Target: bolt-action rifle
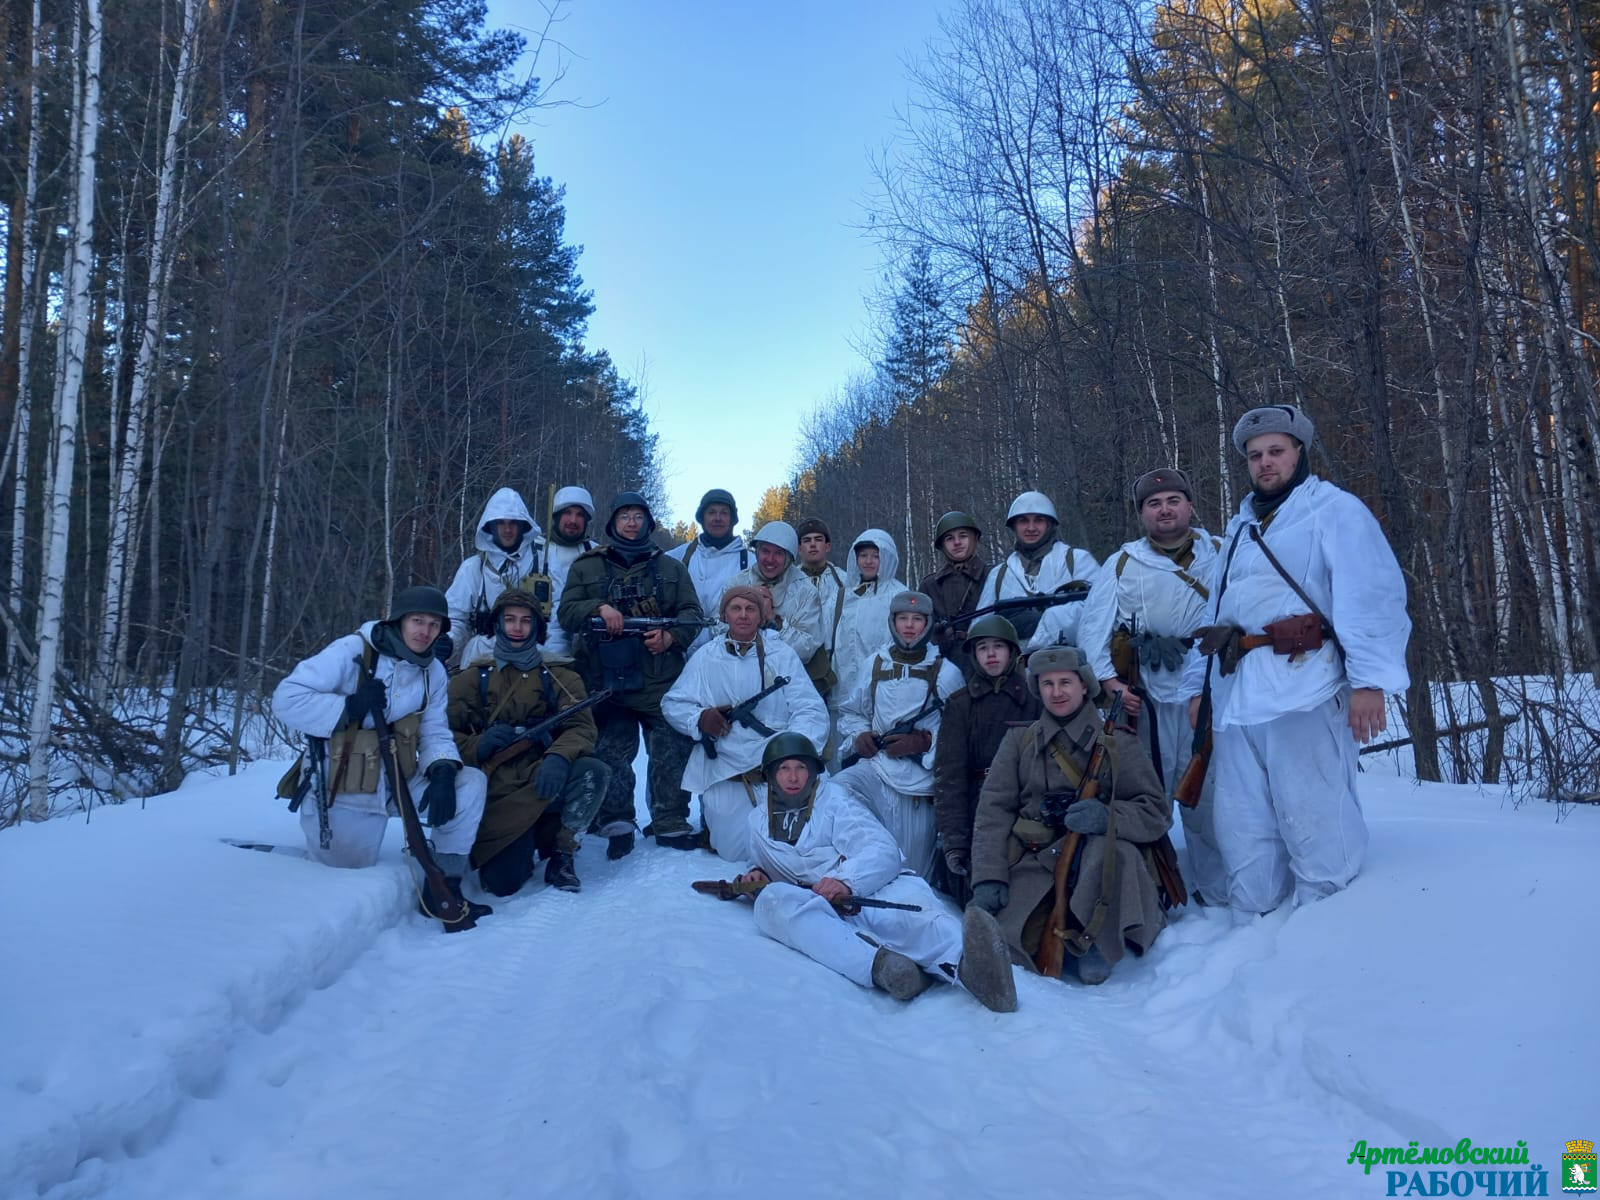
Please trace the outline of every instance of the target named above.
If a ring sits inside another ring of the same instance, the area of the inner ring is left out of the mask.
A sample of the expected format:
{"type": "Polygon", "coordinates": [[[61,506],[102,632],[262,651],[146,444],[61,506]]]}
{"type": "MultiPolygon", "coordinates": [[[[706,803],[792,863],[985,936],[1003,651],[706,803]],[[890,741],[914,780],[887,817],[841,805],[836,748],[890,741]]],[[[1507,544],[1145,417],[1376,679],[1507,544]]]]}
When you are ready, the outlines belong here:
{"type": "Polygon", "coordinates": [[[452,888],[434,858],[411,795],[407,781],[399,766],[397,749],[392,728],[383,712],[374,711],[372,717],[379,744],[380,759],[390,789],[400,813],[408,850],[425,877],[422,898],[425,913],[443,922],[445,932],[458,932],[476,927],[469,905],[452,888]]]}
{"type": "Polygon", "coordinates": [[[1175,799],[1187,808],[1195,808],[1199,803],[1213,748],[1211,674],[1215,658],[1208,659],[1203,687],[1193,732],[1192,755],[1174,790],[1175,799]]]}
{"type": "Polygon", "coordinates": [[[715,619],[703,618],[655,617],[624,617],[622,632],[616,635],[609,635],[603,617],[591,616],[587,622],[588,632],[604,636],[643,637],[652,631],[669,629],[684,625],[699,628],[706,628],[719,624],[715,619]]]}
{"type": "MultiPolygon", "coordinates": [[[[775,883],[789,883],[785,881],[752,882],[748,881],[704,880],[692,882],[692,886],[696,892],[713,895],[723,900],[732,900],[745,896],[754,897],[767,887],[775,883]]],[[[876,908],[918,912],[922,910],[922,906],[853,895],[849,895],[829,902],[843,915],[852,915],[864,908],[876,908]]],[[[793,886],[810,889],[802,884],[789,884],[793,886]]]]}
{"type": "Polygon", "coordinates": [[[557,713],[539,721],[520,727],[515,740],[485,763],[483,769],[488,772],[531,749],[537,748],[541,753],[549,749],[560,726],[571,716],[602,703],[613,696],[612,689],[601,689],[557,713]]]}
{"type": "MultiPolygon", "coordinates": [[[[1084,844],[1084,834],[1070,830],[1060,846],[1053,874],[1053,905],[1046,929],[1042,932],[1035,960],[1038,970],[1047,977],[1060,978],[1064,964],[1066,944],[1069,937],[1079,938],[1086,947],[1098,933],[1107,913],[1116,884],[1117,855],[1115,845],[1115,819],[1109,808],[1102,886],[1093,912],[1081,935],[1066,928],[1070,895],[1069,883],[1072,867],[1084,844]]],[[[1115,730],[1122,716],[1122,699],[1119,693],[1113,700],[1102,730],[1089,757],[1077,788],[1051,817],[1064,816],[1066,810],[1079,800],[1100,798],[1099,777],[1115,730]]]]}
{"type": "MultiPolygon", "coordinates": [[[[729,724],[741,724],[764,737],[773,737],[776,732],[755,716],[756,706],[763,700],[789,684],[790,677],[778,675],[771,684],[750,697],[734,705],[717,707],[729,724]]],[[[703,747],[708,758],[715,760],[718,756],[715,737],[705,733],[697,743],[703,747]]]]}

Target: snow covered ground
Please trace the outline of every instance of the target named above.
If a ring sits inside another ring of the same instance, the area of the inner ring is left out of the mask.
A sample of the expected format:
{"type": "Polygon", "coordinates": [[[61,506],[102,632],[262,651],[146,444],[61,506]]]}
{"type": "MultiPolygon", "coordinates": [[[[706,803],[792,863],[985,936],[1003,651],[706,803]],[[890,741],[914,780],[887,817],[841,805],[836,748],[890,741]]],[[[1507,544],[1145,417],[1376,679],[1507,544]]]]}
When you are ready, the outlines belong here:
{"type": "Polygon", "coordinates": [[[580,856],[581,895],[531,888],[466,935],[446,936],[416,914],[395,823],[380,867],[348,873],[222,845],[220,836],[298,843],[297,823],[271,794],[282,764],[259,764],[236,778],[204,778],[138,806],[0,832],[0,897],[7,915],[0,994],[0,1196],[54,1198],[698,1196],[734,1188],[768,1195],[1229,1197],[1384,1196],[1384,1171],[1347,1163],[1354,1143],[1513,1146],[1519,1138],[1556,1179],[1564,1140],[1600,1137],[1600,961],[1595,947],[1600,812],[1504,803],[1496,796],[1369,773],[1362,782],[1373,844],[1365,872],[1345,894],[1236,928],[1223,912],[1188,913],[1101,989],[1019,977],[1020,1011],[999,1016],[943,986],[906,1005],[864,990],[755,933],[748,908],[691,893],[690,879],[727,876],[718,859],[644,847],[615,864],[592,838],[580,856]]]}

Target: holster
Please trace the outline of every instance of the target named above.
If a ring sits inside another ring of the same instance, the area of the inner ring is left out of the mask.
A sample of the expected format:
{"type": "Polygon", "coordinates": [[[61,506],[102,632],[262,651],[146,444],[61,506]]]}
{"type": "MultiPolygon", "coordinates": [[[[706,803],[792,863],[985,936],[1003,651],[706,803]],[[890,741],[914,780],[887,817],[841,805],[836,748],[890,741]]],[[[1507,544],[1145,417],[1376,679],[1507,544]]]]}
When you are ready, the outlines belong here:
{"type": "Polygon", "coordinates": [[[1014,823],[1008,843],[1008,864],[1014,866],[1025,853],[1035,853],[1057,841],[1061,834],[1053,827],[1044,822],[1020,815],[1014,823]]]}

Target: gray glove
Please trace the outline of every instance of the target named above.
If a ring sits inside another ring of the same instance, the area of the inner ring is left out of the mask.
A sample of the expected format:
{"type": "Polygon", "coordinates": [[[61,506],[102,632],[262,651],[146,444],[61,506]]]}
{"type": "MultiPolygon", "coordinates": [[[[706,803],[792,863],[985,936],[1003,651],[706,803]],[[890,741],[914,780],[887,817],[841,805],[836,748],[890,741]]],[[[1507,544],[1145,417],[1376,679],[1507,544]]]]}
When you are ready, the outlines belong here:
{"type": "Polygon", "coordinates": [[[997,881],[985,881],[973,885],[970,904],[994,914],[1006,907],[1009,897],[1009,883],[997,881]]]}
{"type": "Polygon", "coordinates": [[[1104,804],[1094,799],[1079,799],[1068,808],[1062,822],[1068,830],[1086,835],[1104,834],[1108,827],[1108,811],[1104,804]]]}
{"type": "Polygon", "coordinates": [[[1138,635],[1140,661],[1149,669],[1175,672],[1181,668],[1186,657],[1189,643],[1187,639],[1143,632],[1138,635]]]}

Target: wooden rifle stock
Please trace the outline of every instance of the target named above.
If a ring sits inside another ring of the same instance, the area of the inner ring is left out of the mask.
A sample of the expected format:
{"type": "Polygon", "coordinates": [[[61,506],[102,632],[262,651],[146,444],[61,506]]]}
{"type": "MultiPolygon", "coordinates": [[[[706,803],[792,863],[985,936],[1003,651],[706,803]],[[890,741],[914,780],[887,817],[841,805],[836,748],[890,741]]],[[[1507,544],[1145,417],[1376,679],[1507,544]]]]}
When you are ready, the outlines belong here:
{"type": "Polygon", "coordinates": [[[422,896],[425,912],[444,923],[446,932],[458,932],[476,927],[470,908],[449,884],[442,870],[434,859],[403,773],[399,767],[397,750],[392,729],[383,713],[373,712],[373,723],[378,736],[381,763],[400,814],[408,848],[424,875],[426,895],[422,896]]]}
{"type": "MultiPolygon", "coordinates": [[[[703,894],[713,895],[722,900],[733,900],[743,896],[755,897],[764,889],[774,883],[785,883],[789,881],[771,881],[767,883],[733,880],[699,880],[690,884],[694,890],[703,894]]],[[[842,915],[852,915],[864,908],[876,908],[918,912],[922,911],[923,906],[883,900],[872,897],[860,897],[852,894],[829,902],[842,915]]],[[[805,888],[803,884],[789,885],[805,888]]]]}
{"type": "MultiPolygon", "coordinates": [[[[1050,978],[1060,978],[1064,969],[1066,929],[1069,912],[1071,868],[1085,844],[1084,835],[1071,830],[1062,841],[1053,873],[1053,903],[1047,927],[1041,933],[1035,964],[1040,973],[1050,978]]],[[[1099,774],[1106,756],[1107,742],[1122,715],[1121,696],[1113,701],[1103,728],[1103,732],[1088,760],[1074,801],[1099,797],[1099,774]]],[[[1115,856],[1116,848],[1109,845],[1104,853],[1115,856]]]]}
{"type": "Polygon", "coordinates": [[[1206,674],[1195,724],[1192,755],[1174,790],[1174,798],[1182,805],[1192,809],[1198,805],[1213,749],[1211,681],[1211,673],[1215,658],[1207,661],[1206,674]]]}
{"type": "Polygon", "coordinates": [[[595,706],[609,699],[613,694],[612,689],[602,689],[539,722],[527,726],[521,736],[485,763],[482,768],[486,773],[491,772],[507,761],[524,753],[536,744],[541,744],[541,750],[547,750],[554,738],[548,736],[570,717],[584,710],[595,706]]]}

